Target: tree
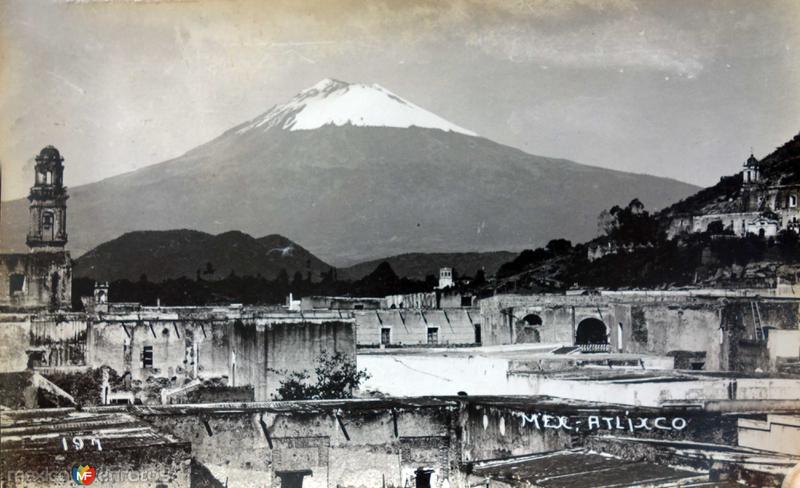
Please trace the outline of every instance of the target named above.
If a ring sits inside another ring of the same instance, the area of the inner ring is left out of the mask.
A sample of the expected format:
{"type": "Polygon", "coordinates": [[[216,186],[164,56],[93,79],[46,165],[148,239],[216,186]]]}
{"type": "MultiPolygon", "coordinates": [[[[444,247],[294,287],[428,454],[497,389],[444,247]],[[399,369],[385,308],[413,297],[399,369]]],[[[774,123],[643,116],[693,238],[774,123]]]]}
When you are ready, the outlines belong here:
{"type": "Polygon", "coordinates": [[[347,398],[352,398],[353,390],[357,389],[363,381],[369,378],[369,374],[363,370],[358,370],[356,364],[340,351],[331,355],[325,354],[320,357],[315,368],[316,382],[309,385],[310,374],[306,371],[290,373],[285,380],[281,381],[275,399],[280,400],[309,400],[347,398]]]}
{"type": "Polygon", "coordinates": [[[598,219],[598,227],[612,240],[620,244],[643,244],[652,243],[662,240],[657,219],[649,214],[644,208],[643,204],[637,199],[633,199],[624,209],[614,205],[610,210],[602,212],[598,219]]]}
{"type": "Polygon", "coordinates": [[[317,395],[317,390],[315,385],[308,385],[309,375],[306,370],[301,372],[292,372],[286,379],[281,381],[280,385],[277,392],[274,396],[276,400],[297,400],[314,399],[317,395]]]}
{"type": "Polygon", "coordinates": [[[539,264],[554,256],[552,253],[542,248],[538,248],[534,250],[528,249],[524,250],[516,257],[512,261],[502,264],[497,273],[497,278],[505,278],[521,272],[531,266],[539,264]]]}
{"type": "Polygon", "coordinates": [[[477,270],[473,281],[472,284],[477,287],[486,284],[486,278],[485,271],[482,267],[481,269],[477,270]]]}
{"type": "Polygon", "coordinates": [[[572,244],[571,241],[561,238],[557,239],[554,239],[548,242],[545,249],[551,253],[556,256],[560,256],[568,254],[572,248],[572,244]]]}
{"type": "Polygon", "coordinates": [[[274,283],[276,287],[283,291],[287,289],[289,285],[289,277],[286,268],[281,268],[276,277],[274,283]]]}
{"type": "Polygon", "coordinates": [[[305,290],[306,286],[302,273],[299,270],[294,273],[291,284],[292,289],[296,292],[301,292],[305,290]]]}
{"type": "Polygon", "coordinates": [[[355,362],[350,360],[342,352],[337,352],[330,356],[324,355],[320,358],[319,363],[315,370],[317,378],[317,386],[318,394],[321,399],[334,398],[352,398],[352,392],[360,386],[361,382],[369,378],[368,373],[364,370],[358,370],[355,362]]]}
{"type": "Polygon", "coordinates": [[[800,260],[800,237],[795,231],[783,229],[778,233],[778,249],[782,257],[785,262],[795,262],[800,260]]]}

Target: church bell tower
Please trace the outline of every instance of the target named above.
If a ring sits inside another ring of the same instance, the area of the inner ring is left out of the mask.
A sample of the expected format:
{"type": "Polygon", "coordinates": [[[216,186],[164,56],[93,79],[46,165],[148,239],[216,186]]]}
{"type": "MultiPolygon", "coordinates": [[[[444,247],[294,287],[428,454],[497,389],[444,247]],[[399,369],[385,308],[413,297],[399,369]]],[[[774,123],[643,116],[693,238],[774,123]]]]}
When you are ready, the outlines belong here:
{"type": "Polygon", "coordinates": [[[35,181],[29,195],[29,229],[27,237],[27,244],[32,252],[45,251],[63,251],[67,242],[66,221],[66,201],[69,197],[63,184],[63,159],[57,149],[52,146],[46,146],[35,159],[35,181]]]}
{"type": "Polygon", "coordinates": [[[760,179],[760,164],[753,154],[751,154],[744,164],[744,169],[742,173],[742,178],[743,186],[748,187],[758,184],[760,179]]]}

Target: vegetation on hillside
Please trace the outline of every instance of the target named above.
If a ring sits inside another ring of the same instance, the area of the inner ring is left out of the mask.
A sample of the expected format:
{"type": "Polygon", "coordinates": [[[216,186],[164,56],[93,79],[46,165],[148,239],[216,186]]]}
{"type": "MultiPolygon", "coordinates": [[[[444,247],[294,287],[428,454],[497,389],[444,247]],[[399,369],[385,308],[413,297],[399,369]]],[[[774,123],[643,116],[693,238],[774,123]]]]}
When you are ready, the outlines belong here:
{"type": "MultiPolygon", "coordinates": [[[[746,267],[761,263],[800,264],[800,237],[792,231],[781,231],[776,238],[764,238],[752,235],[739,239],[721,225],[711,225],[706,232],[682,235],[674,239],[667,239],[660,216],[648,213],[637,198],[624,208],[616,206],[600,214],[598,225],[604,234],[587,244],[560,248],[560,253],[554,252],[554,240],[544,248],[523,251],[517,259],[503,266],[498,274],[500,281],[496,286],[502,291],[538,290],[544,283],[554,291],[572,286],[595,288],[656,288],[670,286],[687,286],[708,283],[729,286],[749,284],[746,267]],[[587,252],[590,246],[599,246],[609,250],[608,254],[591,261],[587,252]]],[[[764,272],[757,272],[753,279],[769,280],[775,276],[758,276],[764,272]]]]}

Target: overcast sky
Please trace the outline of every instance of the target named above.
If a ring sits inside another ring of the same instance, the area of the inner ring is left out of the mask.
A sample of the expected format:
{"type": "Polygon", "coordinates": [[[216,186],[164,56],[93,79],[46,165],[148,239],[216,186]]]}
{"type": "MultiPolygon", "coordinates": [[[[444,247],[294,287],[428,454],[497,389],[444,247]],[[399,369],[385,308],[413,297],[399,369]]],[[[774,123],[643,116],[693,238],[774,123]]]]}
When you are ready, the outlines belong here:
{"type": "Polygon", "coordinates": [[[24,195],[30,185],[32,158],[43,145],[56,144],[67,160],[66,182],[74,186],[159,162],[178,155],[263,112],[323,78],[379,84],[413,102],[483,136],[540,155],[565,157],[582,163],[670,177],[702,185],[713,184],[721,175],[736,172],[752,148],[759,158],[800,131],[800,1],[585,0],[431,1],[199,1],[168,2],[0,0],[0,160],[3,166],[3,200],[24,195]]]}

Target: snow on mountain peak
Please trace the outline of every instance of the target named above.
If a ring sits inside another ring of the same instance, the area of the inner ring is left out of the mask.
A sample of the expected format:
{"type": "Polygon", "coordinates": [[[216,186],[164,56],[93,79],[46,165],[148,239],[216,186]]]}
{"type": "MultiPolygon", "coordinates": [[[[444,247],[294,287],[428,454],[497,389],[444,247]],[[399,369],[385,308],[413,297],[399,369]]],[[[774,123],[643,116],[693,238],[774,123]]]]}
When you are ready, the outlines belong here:
{"type": "Polygon", "coordinates": [[[413,127],[432,128],[475,136],[474,132],[460,127],[396,95],[379,85],[354,84],[327,78],[302,91],[286,104],[276,106],[240,128],[237,132],[242,133],[259,128],[266,130],[273,128],[288,130],[312,130],[328,125],[342,126],[346,125],[370,127],[395,127],[404,128],[413,127]]]}

